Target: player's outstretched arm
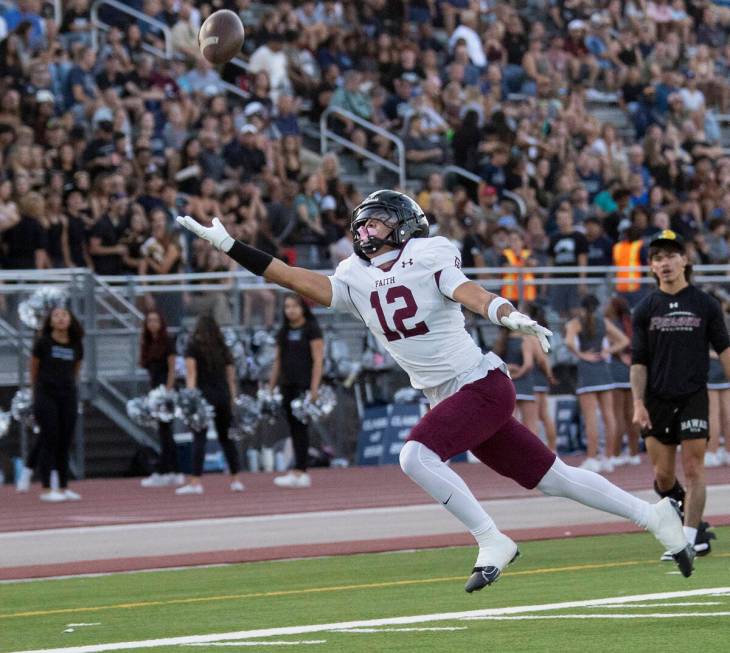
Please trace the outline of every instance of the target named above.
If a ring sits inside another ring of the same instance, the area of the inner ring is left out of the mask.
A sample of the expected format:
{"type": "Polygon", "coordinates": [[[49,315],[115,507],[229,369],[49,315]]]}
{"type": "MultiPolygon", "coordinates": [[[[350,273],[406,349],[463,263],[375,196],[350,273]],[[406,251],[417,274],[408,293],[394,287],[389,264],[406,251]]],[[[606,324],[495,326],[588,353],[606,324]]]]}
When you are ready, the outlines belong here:
{"type": "Polygon", "coordinates": [[[243,267],[256,275],[263,276],[266,280],[292,290],[324,306],[330,306],[332,301],[332,287],[329,278],[325,275],[302,268],[292,267],[264,252],[234,239],[227,231],[218,218],[214,218],[210,227],[204,226],[190,216],[177,216],[177,222],[201,238],[208,240],[213,246],[227,254],[243,267]]]}
{"type": "Polygon", "coordinates": [[[467,281],[458,286],[453,293],[453,299],[460,303],[473,312],[481,315],[496,324],[529,335],[533,335],[537,337],[544,352],[548,353],[550,349],[548,337],[552,335],[551,331],[543,327],[529,317],[517,311],[509,301],[502,297],[486,290],[479,285],[471,281],[467,281]]]}

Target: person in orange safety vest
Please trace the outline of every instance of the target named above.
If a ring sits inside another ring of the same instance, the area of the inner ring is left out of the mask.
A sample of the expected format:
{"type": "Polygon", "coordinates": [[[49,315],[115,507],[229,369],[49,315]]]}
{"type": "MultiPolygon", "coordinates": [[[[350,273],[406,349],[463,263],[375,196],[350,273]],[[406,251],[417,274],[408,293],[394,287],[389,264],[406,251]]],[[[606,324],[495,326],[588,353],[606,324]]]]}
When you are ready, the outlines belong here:
{"type": "MultiPolygon", "coordinates": [[[[537,293],[534,274],[530,272],[522,272],[518,273],[505,273],[502,277],[504,284],[501,289],[500,294],[505,298],[515,302],[525,301],[530,302],[536,299],[537,293]]],[[[517,229],[510,231],[509,240],[510,245],[502,253],[501,265],[505,267],[521,268],[535,266],[535,261],[530,250],[525,247],[525,241],[522,233],[517,229]]]]}

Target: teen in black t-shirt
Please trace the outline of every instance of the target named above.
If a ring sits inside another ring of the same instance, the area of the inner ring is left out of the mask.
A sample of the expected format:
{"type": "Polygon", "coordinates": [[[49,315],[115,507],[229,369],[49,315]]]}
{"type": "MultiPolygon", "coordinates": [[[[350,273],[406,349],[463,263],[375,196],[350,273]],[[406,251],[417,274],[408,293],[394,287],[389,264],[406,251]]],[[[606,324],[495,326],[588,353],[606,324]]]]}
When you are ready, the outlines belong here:
{"type": "Polygon", "coordinates": [[[277,352],[269,384],[272,389],[279,383],[295,454],[295,468],[287,475],[275,478],[274,482],[281,487],[303,488],[311,486],[311,479],[306,472],[309,443],[308,427],[297,419],[292,413],[291,401],[307,391],[311,393],[312,400],[316,399],[322,375],[324,348],[322,333],[316,319],[302,297],[293,293],[286,295],[284,302],[284,322],[277,336],[277,352]]]}
{"type": "Polygon", "coordinates": [[[632,353],[631,382],[634,405],[634,422],[639,424],[655,471],[655,489],[660,496],[668,496],[683,504],[685,531],[688,540],[699,556],[710,552],[710,544],[702,520],[705,502],[704,459],[709,432],[708,428],[709,414],[707,388],[710,345],[718,354],[726,375],[730,378],[730,340],[719,304],[705,293],[689,283],[691,270],[682,240],[674,231],[664,230],[650,242],[648,263],[660,287],[637,304],[632,319],[632,353]],[[675,461],[677,447],[682,444],[682,463],[687,485],[687,493],[676,478],[675,461]]]}
{"type": "Polygon", "coordinates": [[[49,314],[33,347],[30,368],[30,378],[33,389],[34,415],[40,430],[40,465],[42,485],[47,491],[40,496],[42,500],[52,502],[81,499],[80,495],[68,489],[68,456],[76,422],[78,394],[77,383],[80,366],[83,356],[83,329],[71,312],[64,307],[56,307],[49,314]],[[59,490],[50,490],[50,475],[52,469],[57,469],[59,477],[59,490]]]}

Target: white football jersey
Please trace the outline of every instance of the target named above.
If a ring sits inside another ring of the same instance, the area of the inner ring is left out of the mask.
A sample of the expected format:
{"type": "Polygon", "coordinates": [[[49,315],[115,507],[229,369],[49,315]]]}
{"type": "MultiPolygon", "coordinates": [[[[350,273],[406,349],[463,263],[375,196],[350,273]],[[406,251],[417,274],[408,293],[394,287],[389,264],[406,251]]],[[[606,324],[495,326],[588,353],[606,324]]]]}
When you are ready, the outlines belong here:
{"type": "Polygon", "coordinates": [[[478,365],[484,356],[467,331],[461,305],[447,297],[455,288],[439,288],[439,279],[445,269],[462,267],[460,253],[453,244],[443,237],[411,238],[404,246],[390,269],[385,271],[363,260],[354,254],[339,264],[331,280],[333,292],[331,308],[349,312],[361,319],[399,365],[408,373],[412,386],[417,389],[433,388],[449,381],[478,365]]]}

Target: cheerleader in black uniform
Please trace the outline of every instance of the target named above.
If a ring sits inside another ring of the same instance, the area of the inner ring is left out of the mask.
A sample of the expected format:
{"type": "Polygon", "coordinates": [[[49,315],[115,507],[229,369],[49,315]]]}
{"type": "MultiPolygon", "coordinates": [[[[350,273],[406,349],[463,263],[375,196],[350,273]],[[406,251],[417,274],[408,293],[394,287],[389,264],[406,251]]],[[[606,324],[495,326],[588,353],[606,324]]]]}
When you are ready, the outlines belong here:
{"type": "Polygon", "coordinates": [[[83,329],[72,313],[66,308],[56,307],[48,315],[33,347],[30,368],[30,377],[33,390],[34,415],[40,430],[40,467],[42,484],[45,491],[40,497],[42,501],[57,502],[82,499],[80,495],[68,488],[68,458],[75,427],[78,408],[77,382],[83,355],[83,329]],[[50,489],[51,469],[57,469],[59,478],[59,489],[50,489]]]}
{"type": "MultiPolygon", "coordinates": [[[[186,385],[189,389],[198,388],[215,410],[214,422],[219,442],[225,455],[231,477],[230,489],[236,493],[245,490],[239,475],[240,468],[238,452],[234,443],[228,435],[232,419],[232,404],[236,394],[235,370],[232,355],[215,320],[210,315],[201,315],[198,320],[185,355],[186,373],[186,385]]],[[[176,494],[202,494],[204,490],[201,481],[203,470],[207,437],[207,429],[193,432],[192,475],[189,483],[177,489],[176,494]]]]}
{"type": "MultiPolygon", "coordinates": [[[[162,315],[155,310],[148,312],[145,316],[140,355],[140,365],[148,371],[150,388],[153,389],[163,385],[169,390],[173,389],[175,377],[175,347],[167,331],[167,326],[162,315]]],[[[184,477],[180,472],[176,446],[172,432],[172,422],[158,421],[158,431],[161,449],[158,469],[150,476],[141,481],[142,487],[159,487],[184,484],[184,477]]]]}
{"type": "Polygon", "coordinates": [[[312,398],[316,400],[322,377],[324,350],[322,332],[315,317],[301,296],[292,293],[286,295],[284,302],[284,322],[277,336],[277,352],[270,379],[269,387],[273,389],[278,383],[281,390],[283,402],[292,440],[295,457],[294,467],[288,474],[276,477],[273,482],[279,487],[294,488],[307,488],[311,486],[311,479],[307,471],[309,440],[308,426],[297,419],[292,412],[291,401],[309,391],[312,398]]]}

